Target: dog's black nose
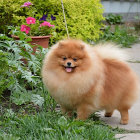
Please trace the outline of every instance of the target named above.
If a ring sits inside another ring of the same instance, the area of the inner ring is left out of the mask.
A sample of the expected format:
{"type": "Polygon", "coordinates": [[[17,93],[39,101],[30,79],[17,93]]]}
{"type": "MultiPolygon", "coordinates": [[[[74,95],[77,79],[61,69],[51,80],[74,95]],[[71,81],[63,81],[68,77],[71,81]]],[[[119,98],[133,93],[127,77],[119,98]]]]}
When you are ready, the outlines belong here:
{"type": "Polygon", "coordinates": [[[71,66],[71,62],[67,62],[67,65],[70,66],[71,66]]]}

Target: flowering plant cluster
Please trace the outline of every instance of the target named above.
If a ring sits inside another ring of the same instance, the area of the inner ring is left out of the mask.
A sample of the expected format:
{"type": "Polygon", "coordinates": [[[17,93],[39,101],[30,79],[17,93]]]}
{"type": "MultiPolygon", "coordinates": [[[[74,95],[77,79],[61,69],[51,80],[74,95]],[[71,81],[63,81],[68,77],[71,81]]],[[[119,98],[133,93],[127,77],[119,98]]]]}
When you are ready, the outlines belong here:
{"type": "MultiPolygon", "coordinates": [[[[26,33],[27,35],[34,36],[40,36],[51,35],[54,30],[54,25],[52,25],[49,21],[52,21],[56,19],[56,17],[52,15],[51,16],[50,20],[48,18],[48,14],[43,15],[38,21],[36,18],[32,17],[27,17],[26,19],[26,23],[21,25],[20,29],[21,31],[26,33]],[[48,21],[46,21],[47,18],[48,21]]],[[[30,8],[30,6],[34,5],[30,2],[26,2],[20,7],[25,7],[30,8]]]]}

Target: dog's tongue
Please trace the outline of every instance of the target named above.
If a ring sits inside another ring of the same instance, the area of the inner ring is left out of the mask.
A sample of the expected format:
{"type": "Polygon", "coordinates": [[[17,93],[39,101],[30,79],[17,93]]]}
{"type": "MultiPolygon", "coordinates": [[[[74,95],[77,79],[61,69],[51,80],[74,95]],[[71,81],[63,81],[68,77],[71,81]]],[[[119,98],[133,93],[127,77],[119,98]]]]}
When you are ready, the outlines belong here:
{"type": "Polygon", "coordinates": [[[72,68],[68,68],[67,66],[66,71],[67,72],[72,72],[72,68]]]}

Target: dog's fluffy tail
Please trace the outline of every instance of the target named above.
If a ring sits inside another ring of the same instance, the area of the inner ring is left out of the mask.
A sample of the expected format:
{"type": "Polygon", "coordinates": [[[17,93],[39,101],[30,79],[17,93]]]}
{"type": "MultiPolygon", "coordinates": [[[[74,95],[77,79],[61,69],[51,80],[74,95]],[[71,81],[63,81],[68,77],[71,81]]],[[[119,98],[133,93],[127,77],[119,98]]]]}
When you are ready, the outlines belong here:
{"type": "Polygon", "coordinates": [[[95,45],[94,49],[99,55],[102,59],[114,59],[122,61],[127,61],[129,58],[127,54],[123,49],[119,48],[120,47],[114,44],[108,43],[105,44],[99,44],[95,45]]]}

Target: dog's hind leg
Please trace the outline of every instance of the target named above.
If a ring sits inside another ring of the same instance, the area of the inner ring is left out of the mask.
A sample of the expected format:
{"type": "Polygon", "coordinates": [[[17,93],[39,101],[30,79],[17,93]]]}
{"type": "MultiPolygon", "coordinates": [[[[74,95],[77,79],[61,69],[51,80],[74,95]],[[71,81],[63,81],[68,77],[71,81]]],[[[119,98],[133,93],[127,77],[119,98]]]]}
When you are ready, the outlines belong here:
{"type": "Polygon", "coordinates": [[[129,118],[128,109],[122,109],[120,110],[119,110],[121,115],[121,119],[120,123],[124,125],[128,124],[129,118]]]}

